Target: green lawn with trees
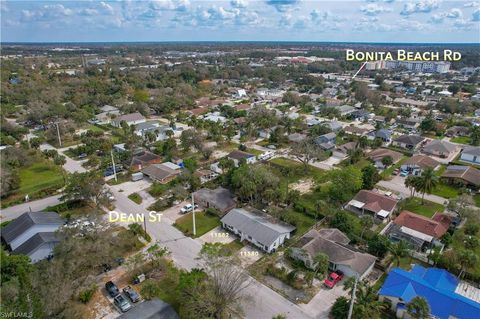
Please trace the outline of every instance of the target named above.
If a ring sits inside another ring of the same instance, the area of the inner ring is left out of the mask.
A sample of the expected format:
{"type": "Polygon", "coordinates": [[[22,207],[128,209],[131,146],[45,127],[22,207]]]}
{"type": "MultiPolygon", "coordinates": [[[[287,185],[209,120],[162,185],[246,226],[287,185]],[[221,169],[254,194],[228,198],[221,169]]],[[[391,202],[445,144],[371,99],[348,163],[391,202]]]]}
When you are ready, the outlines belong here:
{"type": "Polygon", "coordinates": [[[141,204],[142,202],[142,197],[137,193],[133,193],[129,195],[128,198],[137,204],[141,204]]]}
{"type": "Polygon", "coordinates": [[[413,197],[415,198],[410,198],[406,199],[404,204],[403,205],[403,209],[413,212],[417,214],[425,216],[430,218],[437,212],[443,212],[444,210],[444,206],[440,204],[434,203],[430,201],[424,200],[423,204],[421,198],[413,197]]]}
{"type": "Polygon", "coordinates": [[[209,214],[205,212],[195,212],[196,228],[196,236],[193,236],[193,220],[192,213],[187,214],[183,216],[176,220],[174,226],[184,233],[186,235],[195,238],[199,237],[203,235],[216,227],[220,225],[220,218],[212,214],[209,214]]]}

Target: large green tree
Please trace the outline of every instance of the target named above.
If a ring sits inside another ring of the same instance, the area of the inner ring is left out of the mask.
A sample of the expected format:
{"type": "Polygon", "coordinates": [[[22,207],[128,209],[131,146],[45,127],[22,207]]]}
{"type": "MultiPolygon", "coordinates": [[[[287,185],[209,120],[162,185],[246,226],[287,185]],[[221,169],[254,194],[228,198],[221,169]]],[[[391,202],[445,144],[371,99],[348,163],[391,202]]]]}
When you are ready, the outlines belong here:
{"type": "Polygon", "coordinates": [[[407,303],[406,308],[407,306],[407,312],[410,316],[411,318],[418,319],[426,319],[430,318],[430,307],[426,299],[420,296],[416,296],[411,301],[407,303]]]}

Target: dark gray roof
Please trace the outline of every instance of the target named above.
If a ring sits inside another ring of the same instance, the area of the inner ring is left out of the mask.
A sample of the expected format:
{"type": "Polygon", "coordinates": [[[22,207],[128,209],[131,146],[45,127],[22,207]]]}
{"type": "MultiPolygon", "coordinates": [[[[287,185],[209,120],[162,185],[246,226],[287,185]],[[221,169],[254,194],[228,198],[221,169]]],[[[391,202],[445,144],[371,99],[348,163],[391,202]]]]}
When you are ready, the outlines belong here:
{"type": "Polygon", "coordinates": [[[23,233],[30,228],[35,225],[58,225],[60,226],[64,224],[63,220],[57,213],[53,212],[26,212],[10,223],[1,229],[1,236],[6,243],[9,244],[15,239],[23,233]]]}
{"type": "Polygon", "coordinates": [[[14,254],[18,254],[29,255],[35,251],[38,248],[44,244],[47,243],[51,244],[52,246],[59,242],[59,240],[56,235],[52,232],[41,232],[43,233],[38,233],[33,236],[28,240],[11,252],[14,254]]]}
{"type": "Polygon", "coordinates": [[[194,197],[199,199],[210,203],[218,209],[223,212],[224,212],[230,208],[234,207],[235,205],[234,197],[230,191],[221,187],[219,187],[213,190],[207,188],[203,188],[198,190],[194,193],[194,197]]]}
{"type": "Polygon", "coordinates": [[[239,230],[244,234],[250,236],[262,244],[269,246],[282,234],[289,233],[296,229],[295,227],[286,223],[281,222],[268,215],[257,212],[250,212],[240,208],[234,208],[221,219],[222,222],[239,230]]]}
{"type": "Polygon", "coordinates": [[[411,145],[416,145],[423,141],[425,138],[421,136],[417,135],[403,135],[395,139],[396,142],[398,142],[411,145]]]}
{"type": "Polygon", "coordinates": [[[476,156],[480,156],[480,147],[467,147],[469,148],[465,148],[462,153],[465,154],[467,154],[476,156]]]}
{"type": "Polygon", "coordinates": [[[140,303],[136,306],[127,312],[118,317],[120,319],[179,319],[178,315],[172,307],[167,303],[159,299],[154,299],[140,303]]]}
{"type": "Polygon", "coordinates": [[[152,164],[141,170],[143,173],[151,178],[159,180],[162,180],[171,176],[178,174],[178,172],[162,164],[152,164]]]}

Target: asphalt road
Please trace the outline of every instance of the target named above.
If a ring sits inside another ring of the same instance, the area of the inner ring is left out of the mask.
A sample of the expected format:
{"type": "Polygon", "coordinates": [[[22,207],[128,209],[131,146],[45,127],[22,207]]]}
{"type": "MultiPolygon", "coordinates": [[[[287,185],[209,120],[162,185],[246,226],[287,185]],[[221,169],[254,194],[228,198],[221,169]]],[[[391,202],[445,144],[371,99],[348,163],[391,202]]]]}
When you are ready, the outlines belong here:
{"type": "Polygon", "coordinates": [[[0,210],[0,219],[2,222],[14,219],[18,217],[24,213],[30,211],[30,209],[35,212],[36,211],[40,211],[44,209],[49,206],[57,205],[62,202],[58,199],[62,196],[60,195],[56,195],[45,198],[13,206],[0,210]]]}
{"type": "MultiPolygon", "coordinates": [[[[263,318],[270,318],[279,314],[283,314],[292,319],[312,318],[315,317],[306,313],[299,307],[274,291],[252,278],[250,278],[250,285],[245,289],[245,294],[250,296],[250,300],[243,305],[246,317],[254,319],[263,318]]],[[[171,253],[171,257],[177,266],[188,270],[200,266],[197,258],[202,246],[200,242],[185,236],[181,232],[171,225],[171,221],[164,219],[160,222],[150,222],[147,217],[146,227],[149,234],[163,246],[167,247],[171,253]]],[[[117,212],[122,213],[144,214],[148,216],[148,211],[130,200],[122,193],[110,188],[112,193],[116,199],[115,204],[117,212]]]]}

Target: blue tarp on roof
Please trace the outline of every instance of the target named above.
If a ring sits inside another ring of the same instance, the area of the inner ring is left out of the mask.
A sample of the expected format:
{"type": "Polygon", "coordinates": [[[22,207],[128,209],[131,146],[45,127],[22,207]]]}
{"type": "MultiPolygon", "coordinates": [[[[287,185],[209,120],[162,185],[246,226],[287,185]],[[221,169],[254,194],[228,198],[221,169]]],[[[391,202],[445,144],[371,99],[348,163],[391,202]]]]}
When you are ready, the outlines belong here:
{"type": "Polygon", "coordinates": [[[401,298],[403,301],[408,302],[416,296],[420,296],[426,299],[430,306],[432,314],[441,319],[447,319],[451,316],[461,319],[480,318],[480,303],[474,301],[456,293],[455,289],[458,284],[458,280],[451,274],[445,270],[434,268],[426,268],[417,265],[416,264],[410,272],[405,271],[399,268],[394,268],[389,274],[378,295],[401,298]]]}

